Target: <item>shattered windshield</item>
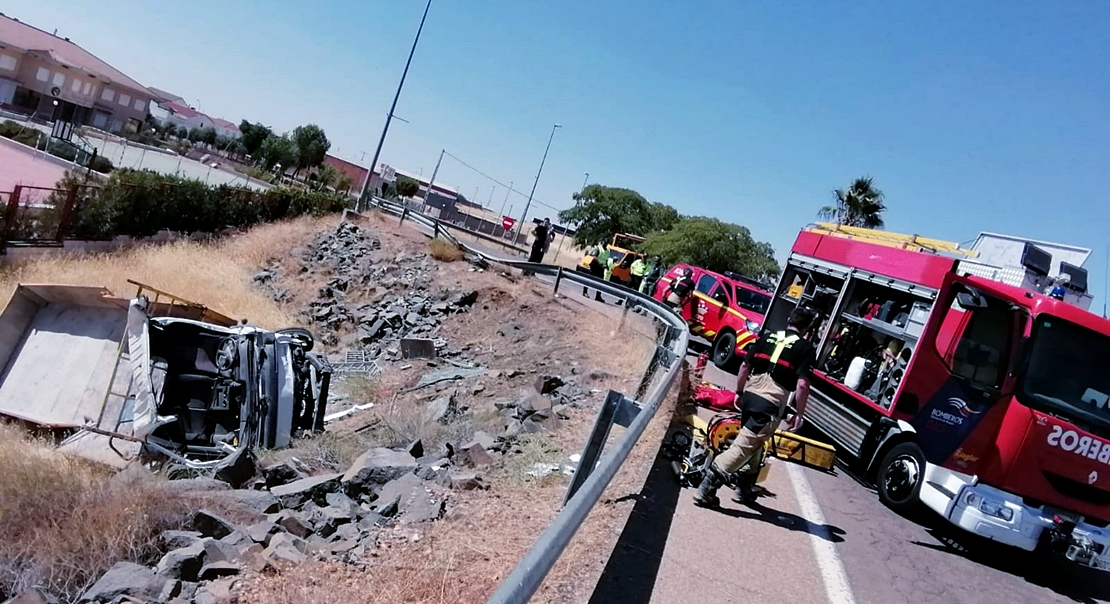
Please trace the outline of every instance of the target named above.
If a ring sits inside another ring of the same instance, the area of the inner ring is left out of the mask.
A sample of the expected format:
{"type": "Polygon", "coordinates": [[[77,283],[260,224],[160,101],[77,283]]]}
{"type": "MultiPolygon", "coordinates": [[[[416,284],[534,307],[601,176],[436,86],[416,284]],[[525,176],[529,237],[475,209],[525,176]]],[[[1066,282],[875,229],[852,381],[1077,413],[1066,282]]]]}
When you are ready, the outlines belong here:
{"type": "Polygon", "coordinates": [[[1103,433],[1110,429],[1110,375],[1107,365],[1110,360],[1110,337],[1056,317],[1041,315],[1036,320],[1032,336],[1032,345],[1025,374],[1020,384],[1019,397],[1027,405],[1079,424],[1098,425],[1103,433]]]}

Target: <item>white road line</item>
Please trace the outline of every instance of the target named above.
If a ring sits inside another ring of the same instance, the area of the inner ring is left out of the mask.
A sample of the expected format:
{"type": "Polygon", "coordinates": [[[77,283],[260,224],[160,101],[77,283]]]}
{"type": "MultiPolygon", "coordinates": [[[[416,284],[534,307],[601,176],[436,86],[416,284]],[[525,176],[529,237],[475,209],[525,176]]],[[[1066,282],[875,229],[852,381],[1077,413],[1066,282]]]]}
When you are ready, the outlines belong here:
{"type": "Polygon", "coordinates": [[[802,516],[813,525],[814,530],[811,534],[811,542],[825,588],[827,598],[830,604],[856,604],[850,585],[846,571],[832,541],[832,536],[826,526],[826,522],[815,495],[804,474],[804,470],[795,464],[788,462],[784,462],[789,477],[792,482],[802,516]]]}

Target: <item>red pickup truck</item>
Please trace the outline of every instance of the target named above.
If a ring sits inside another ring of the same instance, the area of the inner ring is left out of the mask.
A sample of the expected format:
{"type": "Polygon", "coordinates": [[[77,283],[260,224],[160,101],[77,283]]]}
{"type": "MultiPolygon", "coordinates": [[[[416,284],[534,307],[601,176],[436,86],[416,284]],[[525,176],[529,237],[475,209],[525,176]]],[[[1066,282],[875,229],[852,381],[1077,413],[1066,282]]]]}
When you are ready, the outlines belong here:
{"type": "Polygon", "coordinates": [[[738,369],[746,347],[757,339],[766,312],[773,298],[767,287],[754,280],[732,272],[721,274],[703,268],[685,264],[679,264],[670,268],[656,285],[652,295],[656,300],[665,301],[670,285],[680,268],[692,269],[695,289],[680,312],[690,324],[692,333],[712,342],[712,360],[717,367],[734,374],[738,369]]]}

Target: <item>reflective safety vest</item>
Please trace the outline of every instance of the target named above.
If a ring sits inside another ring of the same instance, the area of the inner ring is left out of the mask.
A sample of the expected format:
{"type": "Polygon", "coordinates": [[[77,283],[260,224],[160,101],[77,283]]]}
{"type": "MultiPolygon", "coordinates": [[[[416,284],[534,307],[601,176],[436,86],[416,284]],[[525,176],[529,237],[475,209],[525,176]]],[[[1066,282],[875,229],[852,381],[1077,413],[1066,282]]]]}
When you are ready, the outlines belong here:
{"type": "Polygon", "coordinates": [[[637,258],[632,264],[630,268],[631,274],[642,277],[646,275],[649,271],[649,268],[646,262],[639,258],[637,258]]]}
{"type": "MultiPolygon", "coordinates": [[[[752,356],[759,359],[767,359],[770,365],[778,365],[781,354],[801,338],[797,333],[788,334],[786,331],[777,331],[768,338],[769,343],[773,344],[775,347],[770,355],[763,353],[758,353],[752,356]]],[[[784,363],[781,366],[791,368],[788,364],[784,363]]],[[[769,367],[768,372],[773,368],[769,367]]]]}

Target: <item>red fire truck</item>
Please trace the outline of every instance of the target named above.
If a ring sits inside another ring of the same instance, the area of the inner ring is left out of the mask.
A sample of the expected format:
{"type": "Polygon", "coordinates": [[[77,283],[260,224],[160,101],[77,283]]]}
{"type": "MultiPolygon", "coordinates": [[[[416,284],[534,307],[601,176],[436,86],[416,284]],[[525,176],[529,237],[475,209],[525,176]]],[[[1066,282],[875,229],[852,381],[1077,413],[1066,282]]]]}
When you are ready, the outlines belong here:
{"type": "Polygon", "coordinates": [[[881,501],[903,512],[921,503],[966,531],[1026,550],[1046,548],[1082,565],[1110,571],[1110,321],[1091,313],[1084,268],[1089,249],[984,233],[971,246],[820,223],[799,233],[765,319],[764,330],[783,329],[790,310],[801,304],[817,312],[818,319],[806,334],[819,350],[805,419],[829,437],[876,486],[881,501]]]}

